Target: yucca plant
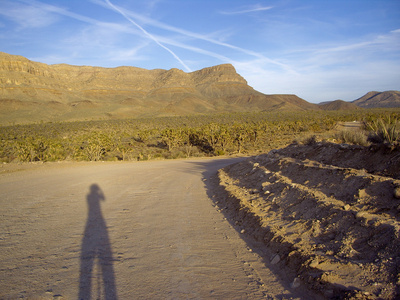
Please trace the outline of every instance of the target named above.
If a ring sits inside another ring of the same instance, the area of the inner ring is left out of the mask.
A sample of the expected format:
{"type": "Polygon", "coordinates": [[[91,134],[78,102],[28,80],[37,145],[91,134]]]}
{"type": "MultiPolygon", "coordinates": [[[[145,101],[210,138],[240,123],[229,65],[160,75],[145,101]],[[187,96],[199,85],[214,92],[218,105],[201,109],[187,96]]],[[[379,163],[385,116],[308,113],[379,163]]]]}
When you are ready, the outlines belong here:
{"type": "Polygon", "coordinates": [[[396,118],[392,118],[389,116],[385,118],[381,118],[364,123],[366,128],[370,133],[369,140],[374,143],[383,143],[394,144],[400,141],[400,121],[396,118]]]}

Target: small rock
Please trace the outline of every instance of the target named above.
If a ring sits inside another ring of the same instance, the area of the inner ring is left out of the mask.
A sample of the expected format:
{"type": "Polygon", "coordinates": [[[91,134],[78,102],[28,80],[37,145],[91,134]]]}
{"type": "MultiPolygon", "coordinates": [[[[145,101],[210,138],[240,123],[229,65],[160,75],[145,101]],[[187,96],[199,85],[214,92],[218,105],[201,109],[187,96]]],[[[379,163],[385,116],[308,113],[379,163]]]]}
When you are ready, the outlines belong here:
{"type": "Polygon", "coordinates": [[[280,261],[280,257],[279,254],[276,254],[273,258],[271,262],[271,264],[275,265],[276,264],[280,261]]]}
{"type": "Polygon", "coordinates": [[[242,234],[246,233],[245,232],[245,229],[243,229],[239,232],[242,234]]]}
{"type": "Polygon", "coordinates": [[[329,297],[329,298],[333,296],[334,295],[334,291],[332,290],[326,290],[324,294],[325,294],[325,296],[329,297]]]}
{"type": "Polygon", "coordinates": [[[394,191],[394,197],[398,199],[400,199],[400,186],[399,186],[395,188],[394,191]]]}
{"type": "Polygon", "coordinates": [[[342,208],[345,208],[343,209],[347,211],[350,210],[351,206],[348,204],[347,204],[342,208]]]}
{"type": "Polygon", "coordinates": [[[300,286],[300,278],[296,277],[292,283],[291,286],[292,288],[296,288],[300,286]]]}
{"type": "Polygon", "coordinates": [[[319,265],[319,261],[317,259],[313,259],[315,260],[311,261],[309,266],[313,268],[315,268],[319,265]]]}

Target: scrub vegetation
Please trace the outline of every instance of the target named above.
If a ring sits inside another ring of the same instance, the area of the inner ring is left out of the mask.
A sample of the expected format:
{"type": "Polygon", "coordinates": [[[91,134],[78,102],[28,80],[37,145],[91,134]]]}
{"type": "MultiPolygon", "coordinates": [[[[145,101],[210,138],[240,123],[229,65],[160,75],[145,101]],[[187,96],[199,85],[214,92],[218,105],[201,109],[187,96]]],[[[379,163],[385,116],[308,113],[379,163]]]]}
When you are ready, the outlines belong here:
{"type": "Polygon", "coordinates": [[[7,163],[11,162],[60,161],[111,161],[122,160],[126,161],[228,155],[240,154],[249,155],[264,153],[272,149],[283,147],[293,141],[316,135],[329,139],[335,139],[339,142],[366,145],[373,143],[399,145],[400,110],[392,109],[377,109],[375,110],[349,111],[321,111],[237,113],[180,117],[165,117],[142,119],[108,120],[92,121],[39,123],[27,125],[0,126],[0,161],[7,163]],[[350,122],[359,121],[365,125],[359,130],[349,132],[334,130],[340,122],[350,122]]]}

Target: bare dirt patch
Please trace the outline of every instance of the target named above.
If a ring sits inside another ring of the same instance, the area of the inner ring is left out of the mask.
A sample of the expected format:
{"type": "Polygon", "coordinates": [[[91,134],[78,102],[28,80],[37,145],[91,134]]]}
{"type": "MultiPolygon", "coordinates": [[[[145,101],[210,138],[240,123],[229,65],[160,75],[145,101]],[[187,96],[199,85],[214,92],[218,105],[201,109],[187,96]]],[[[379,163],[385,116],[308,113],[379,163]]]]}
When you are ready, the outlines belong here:
{"type": "Polygon", "coordinates": [[[263,254],[267,263],[287,277],[293,279],[292,287],[304,286],[317,292],[324,298],[333,299],[400,299],[400,236],[400,151],[387,149],[324,143],[314,143],[309,145],[293,144],[281,150],[274,150],[267,154],[248,159],[221,169],[215,179],[219,186],[216,191],[215,202],[238,230],[248,237],[259,243],[259,252],[263,254]]]}

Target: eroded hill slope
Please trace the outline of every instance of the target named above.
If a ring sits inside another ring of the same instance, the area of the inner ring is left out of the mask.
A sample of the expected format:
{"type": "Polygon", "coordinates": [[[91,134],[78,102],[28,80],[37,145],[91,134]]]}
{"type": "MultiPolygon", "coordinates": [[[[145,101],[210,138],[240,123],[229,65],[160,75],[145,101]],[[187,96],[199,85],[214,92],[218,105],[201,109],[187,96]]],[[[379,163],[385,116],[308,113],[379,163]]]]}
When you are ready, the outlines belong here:
{"type": "Polygon", "coordinates": [[[365,108],[387,108],[400,107],[400,91],[386,91],[382,92],[372,91],[366,94],[358,99],[351,102],[359,106],[365,108]]]}

